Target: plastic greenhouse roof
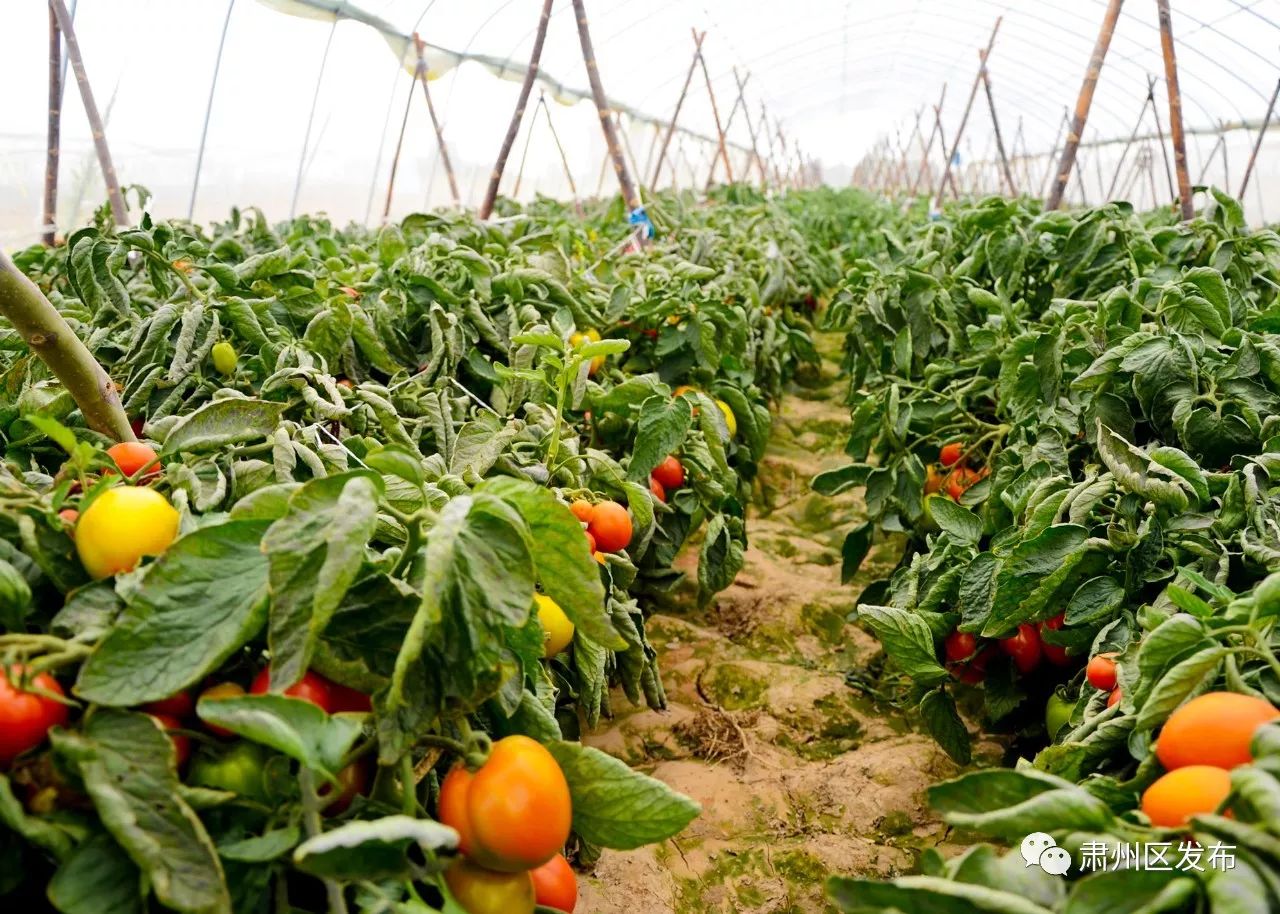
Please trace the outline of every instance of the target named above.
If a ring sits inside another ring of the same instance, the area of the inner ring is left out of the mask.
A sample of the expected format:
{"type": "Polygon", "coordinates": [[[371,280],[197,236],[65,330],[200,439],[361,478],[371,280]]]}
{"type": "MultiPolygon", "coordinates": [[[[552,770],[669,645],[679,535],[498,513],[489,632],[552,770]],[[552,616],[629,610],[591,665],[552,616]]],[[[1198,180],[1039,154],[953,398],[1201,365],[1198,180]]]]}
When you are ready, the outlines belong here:
{"type": "MultiPolygon", "coordinates": [[[[430,44],[431,86],[465,203],[477,203],[512,110],[542,4],[532,0],[77,0],[76,28],[122,183],[148,185],[161,215],[187,214],[207,105],[210,125],[193,215],[220,218],[232,204],[259,204],[273,216],[324,209],[340,220],[380,218],[390,161],[406,102],[409,116],[392,214],[449,202],[422,97],[409,100],[403,36],[417,29],[430,44]],[[225,25],[225,45],[211,106],[210,84],[225,25]],[[362,19],[332,20],[335,7],[362,19]]],[[[995,19],[1003,17],[988,67],[1006,144],[1031,153],[1048,151],[1074,102],[1107,0],[798,0],[784,5],[760,0],[585,0],[600,69],[610,99],[629,112],[622,117],[630,157],[647,182],[657,125],[669,117],[692,61],[692,29],[707,30],[704,50],[722,119],[738,95],[733,71],[748,77],[745,109],[755,127],[766,108],[772,145],[781,126],[790,159],[797,145],[833,184],[847,182],[851,168],[883,139],[896,149],[911,142],[919,110],[927,132],[942,85],[948,86],[942,123],[953,136],[995,19]]],[[[1171,0],[1193,179],[1209,157],[1219,127],[1260,123],[1280,71],[1280,0],[1171,0]]],[[[1,67],[9,85],[28,87],[10,96],[0,128],[0,244],[30,241],[38,230],[46,116],[47,12],[40,0],[9,0],[1,67]]],[[[1090,116],[1085,142],[1127,137],[1133,129],[1151,76],[1167,131],[1167,106],[1155,0],[1128,0],[1124,6],[1090,116]]],[[[576,94],[587,82],[570,0],[556,0],[542,60],[549,113],[581,194],[614,188],[613,175],[602,172],[603,146],[595,111],[576,94]]],[[[60,225],[81,221],[103,196],[74,80],[68,75],[64,99],[60,225]]],[[[502,189],[511,195],[529,130],[519,195],[568,195],[568,186],[535,92],[502,189]]],[[[677,181],[703,181],[713,153],[714,120],[701,73],[696,73],[679,121],[703,138],[681,134],[671,147],[677,181]]],[[[979,158],[991,148],[991,119],[980,92],[961,147],[962,160],[979,158]]],[[[1259,162],[1259,175],[1280,186],[1271,142],[1259,162]]],[[[743,150],[750,144],[747,120],[737,113],[728,135],[743,150]]],[[[1229,148],[1237,174],[1252,142],[1247,134],[1229,148]]],[[[732,162],[739,173],[747,160],[740,150],[732,162]]]]}

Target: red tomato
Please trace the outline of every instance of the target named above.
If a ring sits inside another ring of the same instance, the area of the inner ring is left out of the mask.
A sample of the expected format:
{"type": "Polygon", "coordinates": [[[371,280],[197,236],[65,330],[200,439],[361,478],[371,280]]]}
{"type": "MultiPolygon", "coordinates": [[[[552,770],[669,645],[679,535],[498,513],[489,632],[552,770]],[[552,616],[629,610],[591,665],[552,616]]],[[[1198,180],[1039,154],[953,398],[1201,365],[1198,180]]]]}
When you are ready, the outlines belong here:
{"type": "MultiPolygon", "coordinates": [[[[189,736],[179,733],[170,733],[170,738],[174,746],[176,758],[176,764],[179,769],[184,765],[191,753],[191,744],[189,736]]],[[[182,729],[182,722],[177,718],[168,714],[153,713],[150,715],[166,732],[182,729]]]]}
{"type": "MultiPolygon", "coordinates": [[[[206,698],[217,699],[239,697],[245,695],[245,690],[235,682],[222,682],[214,685],[204,690],[198,698],[202,699],[206,698]]],[[[227,729],[207,722],[203,722],[205,729],[217,736],[224,738],[232,738],[236,736],[234,732],[227,729]]]]}
{"type": "Polygon", "coordinates": [[[1097,654],[1090,659],[1086,668],[1086,676],[1090,684],[1100,690],[1109,691],[1115,689],[1117,682],[1116,664],[1113,653],[1097,654]]]}
{"type": "Polygon", "coordinates": [[[570,510],[579,521],[583,523],[589,523],[594,505],[586,500],[578,499],[570,503],[570,510]]]}
{"type": "Polygon", "coordinates": [[[657,479],[651,476],[649,483],[649,490],[658,501],[664,503],[666,502],[666,494],[663,486],[657,479]]]}
{"type": "Polygon", "coordinates": [[[352,712],[367,713],[372,711],[371,697],[356,689],[327,680],[323,680],[330,693],[330,713],[352,712]]]}
{"type": "MultiPolygon", "coordinates": [[[[16,665],[8,668],[5,675],[0,675],[0,763],[8,763],[17,756],[41,744],[51,728],[66,723],[69,711],[65,704],[24,689],[19,685],[24,669],[16,665]]],[[[41,673],[30,679],[30,686],[61,696],[65,694],[59,683],[49,673],[41,673]]]]}
{"type": "Polygon", "coordinates": [[[626,508],[616,502],[606,501],[593,506],[588,523],[588,530],[594,538],[600,550],[606,552],[616,552],[626,548],[630,543],[632,535],[632,521],[626,508]]]}
{"type": "Polygon", "coordinates": [[[596,552],[597,545],[595,539],[589,531],[583,531],[586,538],[589,552],[594,553],[596,552]]]}
{"type": "Polygon", "coordinates": [[[473,774],[458,765],[449,774],[442,785],[438,809],[439,820],[459,831],[461,851],[483,867],[501,872],[514,872],[539,867],[562,849],[570,831],[572,811],[568,784],[556,760],[543,746],[526,736],[514,735],[496,741],[487,761],[473,774]]]}
{"type": "Polygon", "coordinates": [[[669,455],[653,470],[651,475],[668,491],[677,488],[683,484],[685,479],[685,473],[683,465],[676,457],[669,455]]]}
{"type": "Polygon", "coordinates": [[[967,660],[973,656],[977,649],[977,638],[971,633],[961,632],[957,630],[947,636],[944,645],[946,660],[953,662],[958,662],[967,660]]]}
{"type": "Polygon", "coordinates": [[[998,653],[994,645],[986,645],[968,662],[948,663],[947,667],[958,680],[966,684],[973,685],[979,684],[985,679],[990,662],[996,657],[998,653]]]}
{"type": "Polygon", "coordinates": [[[961,466],[952,471],[947,478],[947,493],[953,500],[958,502],[964,492],[982,478],[978,473],[961,466]]]}
{"type": "MultiPolygon", "coordinates": [[[[322,677],[312,672],[308,671],[298,682],[284,690],[284,695],[308,701],[327,712],[331,712],[333,708],[331,691],[328,682],[322,677]]],[[[270,692],[270,667],[266,666],[257,674],[250,686],[250,694],[261,695],[270,692]]]]}
{"type": "Polygon", "coordinates": [[[114,445],[106,451],[124,476],[132,478],[145,468],[145,472],[141,474],[143,478],[157,475],[161,472],[162,466],[154,450],[143,442],[122,442],[114,445]]]}
{"type": "Polygon", "coordinates": [[[367,793],[371,780],[370,772],[371,764],[367,758],[359,758],[338,772],[338,784],[336,788],[327,782],[321,784],[317,791],[318,795],[322,802],[322,812],[328,816],[336,816],[346,811],[357,796],[367,793]]]}
{"type": "MultiPolygon", "coordinates": [[[[1066,666],[1071,664],[1072,660],[1065,647],[1045,642],[1042,636],[1041,641],[1041,647],[1044,657],[1052,664],[1056,666],[1066,666]]],[[[1040,623],[1042,633],[1044,629],[1061,630],[1064,625],[1065,614],[1061,613],[1040,623]]]]}
{"type": "Polygon", "coordinates": [[[959,462],[964,452],[964,446],[962,442],[951,442],[943,446],[940,451],[939,462],[945,467],[949,467],[953,466],[959,462]]]}
{"type": "Polygon", "coordinates": [[[194,701],[190,692],[186,691],[180,691],[169,697],[161,700],[147,703],[142,706],[142,710],[155,715],[165,715],[180,719],[190,716],[194,709],[194,701]]]}
{"type": "Polygon", "coordinates": [[[1106,704],[1106,708],[1111,708],[1122,700],[1122,690],[1117,687],[1112,690],[1108,697],[1106,704]]]}
{"type": "Polygon", "coordinates": [[[1022,674],[1028,674],[1038,666],[1041,656],[1041,642],[1035,625],[1025,624],[1020,624],[1016,635],[1000,641],[1001,648],[1013,659],[1015,665],[1022,674]]]}
{"type": "Polygon", "coordinates": [[[142,437],[145,424],[145,418],[142,417],[138,417],[130,420],[130,426],[133,433],[138,438],[142,437]]]}
{"type": "Polygon", "coordinates": [[[576,877],[566,858],[561,854],[556,854],[546,863],[530,872],[534,884],[536,903],[571,914],[576,906],[578,895],[576,877]]]}

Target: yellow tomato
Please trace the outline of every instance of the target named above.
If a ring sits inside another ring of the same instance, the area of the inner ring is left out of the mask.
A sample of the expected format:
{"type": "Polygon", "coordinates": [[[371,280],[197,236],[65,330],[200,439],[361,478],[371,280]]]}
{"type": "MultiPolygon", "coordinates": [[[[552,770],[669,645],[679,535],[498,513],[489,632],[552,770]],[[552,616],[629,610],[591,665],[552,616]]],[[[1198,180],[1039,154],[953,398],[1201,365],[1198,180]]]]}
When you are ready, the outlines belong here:
{"type": "Polygon", "coordinates": [[[727,403],[721,400],[717,399],[716,404],[724,415],[730,438],[736,437],[737,423],[736,418],[732,410],[727,403]]]}
{"type": "Polygon", "coordinates": [[[100,579],[135,568],[143,556],[161,555],[178,536],[179,515],[164,496],[150,488],[122,485],[102,492],[80,516],[76,526],[75,544],[82,564],[93,578],[100,579]]]}
{"type": "Polygon", "coordinates": [[[574,625],[556,602],[546,595],[536,593],[535,598],[538,620],[544,632],[544,657],[550,659],[563,651],[569,646],[574,634],[574,625]]]}
{"type": "MultiPolygon", "coordinates": [[[[601,340],[600,334],[594,329],[589,329],[584,332],[575,332],[570,338],[570,345],[575,348],[586,342],[597,342],[601,340]]],[[[593,376],[603,367],[605,360],[605,356],[596,356],[591,359],[587,374],[593,376]]]]}
{"type": "Polygon", "coordinates": [[[535,892],[532,879],[527,871],[512,873],[499,873],[484,869],[468,860],[459,859],[445,872],[444,878],[455,900],[470,914],[533,914],[535,906],[535,892]]]}

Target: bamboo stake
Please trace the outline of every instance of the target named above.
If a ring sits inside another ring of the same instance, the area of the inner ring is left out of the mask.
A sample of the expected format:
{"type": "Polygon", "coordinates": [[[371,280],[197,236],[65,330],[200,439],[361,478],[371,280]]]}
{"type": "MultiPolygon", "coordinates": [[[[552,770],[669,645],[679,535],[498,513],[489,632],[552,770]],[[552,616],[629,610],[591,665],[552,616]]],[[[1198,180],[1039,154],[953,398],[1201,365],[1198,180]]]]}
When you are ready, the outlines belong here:
{"type": "Polygon", "coordinates": [[[592,44],[583,0],[573,0],[580,42],[595,105],[624,200],[629,209],[639,209],[641,203],[628,171],[607,106],[607,102],[592,44]]]}
{"type": "Polygon", "coordinates": [[[928,185],[932,187],[931,170],[928,163],[932,148],[940,127],[940,111],[945,99],[947,85],[944,81],[938,104],[933,106],[935,116],[927,144],[925,142],[922,133],[920,137],[922,149],[921,158],[921,166],[911,185],[909,193],[912,197],[917,195],[921,180],[925,178],[928,170],[928,185]]]}
{"type": "MultiPolygon", "coordinates": [[[[739,81],[737,96],[724,125],[724,133],[727,135],[740,108],[745,110],[745,102],[743,94],[745,81],[739,81]]],[[[713,159],[707,183],[707,191],[712,186],[717,166],[717,160],[713,159]]],[[[745,168],[749,172],[751,161],[749,152],[745,168]]],[[[736,66],[733,70],[735,78],[737,78],[736,66]]]]}
{"type": "Polygon", "coordinates": [[[215,60],[197,154],[187,217],[189,221],[193,220],[194,213],[212,109],[227,35],[235,2],[235,0],[229,0],[215,60]]]}
{"type": "Polygon", "coordinates": [[[1149,105],[1154,105],[1154,77],[1149,75],[1147,93],[1132,133],[1122,148],[1121,155],[1117,162],[1116,169],[1106,195],[1106,199],[1114,199],[1114,194],[1120,174],[1130,148],[1136,140],[1149,105]]]}
{"type": "Polygon", "coordinates": [[[1008,160],[996,109],[988,71],[986,65],[986,56],[982,55],[981,77],[993,123],[995,142],[999,156],[1004,178],[1008,186],[1010,197],[1018,197],[1018,190],[1008,160]]]}
{"type": "Polygon", "coordinates": [[[1157,0],[1158,15],[1169,105],[1171,137],[1174,151],[1174,161],[1178,179],[1178,193],[1182,219],[1190,220],[1194,214],[1186,153],[1185,135],[1183,130],[1182,109],[1170,10],[1168,0],[1157,0]]]}
{"type": "Polygon", "coordinates": [[[556,149],[558,153],[572,197],[575,209],[580,216],[583,212],[578,191],[566,154],[554,125],[549,107],[545,101],[545,93],[540,90],[540,95],[538,103],[543,112],[556,149]]]}
{"type": "Polygon", "coordinates": [[[396,141],[396,151],[392,157],[392,172],[387,179],[387,201],[383,206],[383,224],[387,223],[392,213],[392,196],[396,189],[396,173],[399,168],[399,155],[404,145],[404,128],[408,123],[408,111],[413,103],[413,87],[425,66],[425,61],[420,58],[413,69],[413,81],[408,86],[408,91],[404,97],[404,115],[401,119],[401,131],[396,141]]]}
{"type": "Polygon", "coordinates": [[[61,33],[65,41],[68,59],[74,74],[90,128],[115,223],[122,226],[129,225],[128,213],[111,157],[102,120],[93,95],[72,21],[63,0],[49,0],[61,33]]]}
{"type": "Polygon", "coordinates": [[[1238,197],[1243,204],[1245,194],[1263,139],[1276,105],[1277,99],[1280,94],[1280,81],[1278,81],[1269,102],[1267,110],[1261,125],[1245,170],[1238,197]]]}
{"type": "MultiPolygon", "coordinates": [[[[724,164],[728,183],[733,183],[734,179],[732,167],[728,154],[725,138],[725,129],[722,125],[717,102],[705,57],[699,49],[698,59],[704,78],[711,106],[719,144],[719,153],[724,164]]],[[[692,29],[695,39],[698,37],[696,29],[692,29]]]]}
{"type": "Polygon", "coordinates": [[[440,161],[444,168],[455,207],[461,208],[462,204],[455,175],[440,121],[437,115],[429,89],[428,69],[424,55],[425,43],[415,31],[413,36],[418,62],[416,69],[428,110],[429,116],[437,139],[440,161]]]}
{"type": "MultiPolygon", "coordinates": [[[[940,183],[937,196],[941,200],[951,173],[952,163],[959,148],[981,81],[985,62],[993,47],[1002,19],[998,16],[993,27],[987,47],[981,56],[982,62],[976,75],[960,123],[944,168],[943,176],[940,183]]],[[[953,183],[953,192],[956,187],[953,183]]]]}
{"type": "Polygon", "coordinates": [[[735,66],[733,70],[734,76],[739,88],[739,92],[743,97],[743,112],[750,138],[751,155],[757,168],[761,183],[762,191],[767,185],[767,176],[764,169],[764,164],[759,152],[757,143],[758,125],[753,126],[744,94],[746,82],[750,77],[749,73],[746,78],[740,77],[735,66]]]}
{"type": "Polygon", "coordinates": [[[554,0],[544,0],[535,35],[534,43],[530,59],[521,87],[516,107],[504,138],[482,202],[478,214],[480,220],[487,220],[491,214],[498,192],[503,172],[524,114],[533,83],[536,78],[554,0]]]}
{"type": "Polygon", "coordinates": [[[60,124],[62,89],[61,54],[60,32],[54,10],[50,7],[48,14],[49,19],[48,106],[46,162],[44,185],[42,224],[43,228],[42,241],[48,247],[54,246],[56,238],[58,172],[60,153],[60,124]]]}
{"type": "Polygon", "coordinates": [[[701,46],[706,34],[704,30],[701,34],[695,33],[695,50],[674,110],[658,153],[657,163],[653,171],[652,185],[657,186],[665,158],[672,138],[675,132],[679,115],[691,84],[692,78],[700,60],[701,46]]]}
{"type": "Polygon", "coordinates": [[[1061,206],[1063,195],[1078,153],[1078,147],[1085,127],[1097,84],[1122,6],[1123,0],[1110,0],[1077,98],[1075,113],[1065,143],[1055,179],[1046,204],[1046,209],[1053,210],[1061,206]]]}
{"type": "MultiPolygon", "coordinates": [[[[939,143],[942,153],[947,155],[948,145],[944,127],[941,121],[941,106],[935,106],[935,121],[938,131],[939,143]]],[[[949,174],[944,170],[942,185],[946,186],[948,179],[954,197],[959,197],[959,188],[955,174],[949,174]]],[[[949,163],[954,159],[954,153],[945,160],[949,163]]],[[[937,199],[941,202],[941,191],[937,199]]]]}
{"type": "Polygon", "coordinates": [[[617,132],[621,140],[621,146],[625,159],[629,164],[630,169],[635,173],[639,175],[639,168],[638,161],[631,146],[629,132],[623,125],[622,120],[622,111],[615,112],[614,120],[617,132]]]}
{"type": "Polygon", "coordinates": [[[1224,135],[1220,133],[1211,149],[1209,155],[1203,160],[1201,171],[1198,176],[1196,184],[1201,185],[1205,184],[1204,180],[1209,168],[1217,154],[1219,149],[1224,147],[1224,135]]]}

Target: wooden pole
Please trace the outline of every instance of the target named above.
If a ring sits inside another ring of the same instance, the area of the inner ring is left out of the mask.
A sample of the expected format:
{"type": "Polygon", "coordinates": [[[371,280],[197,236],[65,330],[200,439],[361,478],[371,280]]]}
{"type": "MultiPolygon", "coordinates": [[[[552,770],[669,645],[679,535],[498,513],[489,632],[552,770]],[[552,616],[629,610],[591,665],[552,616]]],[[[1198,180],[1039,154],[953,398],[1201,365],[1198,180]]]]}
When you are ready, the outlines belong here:
{"type": "Polygon", "coordinates": [[[641,204],[618,142],[594,52],[583,0],[573,0],[580,42],[595,105],[625,203],[632,210],[639,208],[641,204]]]}
{"type": "MultiPolygon", "coordinates": [[[[731,162],[728,155],[725,137],[725,129],[722,125],[717,102],[709,72],[703,53],[698,49],[698,60],[702,71],[710,102],[717,133],[720,156],[724,164],[728,183],[733,183],[734,179],[731,162]]],[[[698,35],[696,29],[692,29],[696,41],[698,35]]]]}
{"type": "Polygon", "coordinates": [[[657,186],[665,157],[676,128],[679,115],[691,84],[692,78],[700,60],[701,46],[706,32],[694,34],[695,44],[695,50],[674,110],[659,150],[657,161],[653,171],[652,185],[657,186]]]}
{"type": "Polygon", "coordinates": [[[982,60],[981,77],[991,116],[993,125],[995,141],[1004,177],[1010,197],[1018,197],[1018,189],[1011,170],[1006,151],[999,122],[984,54],[982,60]]]}
{"type": "Polygon", "coordinates": [[[935,115],[934,122],[930,132],[928,141],[926,144],[922,133],[920,137],[922,148],[920,169],[911,183],[910,195],[914,197],[918,192],[921,181],[927,179],[928,186],[932,186],[932,180],[931,169],[928,163],[931,152],[940,127],[940,112],[945,99],[947,85],[944,81],[938,104],[933,106],[935,115]]]}
{"type": "Polygon", "coordinates": [[[1194,214],[1188,168],[1176,58],[1170,11],[1168,0],[1157,0],[1157,6],[1169,106],[1171,138],[1174,151],[1174,160],[1178,181],[1178,195],[1182,219],[1190,220],[1194,214]]]}
{"type": "Polygon", "coordinates": [[[516,107],[504,138],[482,202],[478,214],[479,218],[483,220],[488,219],[491,214],[498,192],[503,172],[522,120],[533,83],[536,78],[554,0],[544,0],[536,32],[531,56],[519,94],[516,107]]]}
{"type": "Polygon", "coordinates": [[[1245,170],[1238,197],[1243,205],[1245,194],[1262,142],[1275,108],[1278,96],[1280,96],[1280,81],[1278,81],[1269,102],[1265,116],[1261,125],[1245,170]]]}
{"type": "Polygon", "coordinates": [[[46,246],[53,247],[56,239],[58,173],[60,154],[60,122],[62,90],[61,71],[61,44],[59,27],[54,10],[50,7],[49,14],[48,108],[46,162],[43,199],[42,240],[46,246]]]}
{"type": "Polygon", "coordinates": [[[747,126],[750,138],[751,153],[758,172],[763,190],[767,185],[767,178],[757,144],[757,126],[753,126],[748,106],[745,100],[745,86],[750,74],[745,78],[741,77],[735,67],[733,71],[740,93],[743,98],[743,113],[747,126]]]}
{"type": "Polygon", "coordinates": [[[1106,200],[1114,199],[1114,195],[1120,174],[1130,148],[1136,140],[1149,105],[1154,104],[1154,77],[1148,75],[1148,82],[1147,93],[1132,133],[1122,148],[1121,156],[1117,162],[1116,169],[1106,195],[1106,200]]]}
{"type": "Polygon", "coordinates": [[[72,20],[63,0],[49,0],[62,35],[65,41],[68,59],[74,73],[91,132],[115,223],[124,227],[129,224],[128,213],[111,157],[102,120],[94,98],[75,33],[72,20]]]}
{"type": "Polygon", "coordinates": [[[392,202],[394,189],[408,118],[414,95],[414,86],[425,65],[423,60],[419,59],[415,67],[413,80],[408,88],[405,105],[397,141],[390,168],[389,178],[382,219],[384,225],[388,220],[392,202]]]}
{"type": "MultiPolygon", "coordinates": [[[[724,125],[724,133],[727,135],[740,108],[745,109],[745,100],[743,94],[745,81],[739,81],[737,96],[724,125]]],[[[707,183],[708,191],[713,183],[717,165],[717,160],[713,158],[710,172],[707,183]]],[[[749,171],[751,161],[749,156],[745,167],[749,171]]],[[[737,78],[736,66],[733,70],[735,78],[737,78]]]]}
{"type": "MultiPolygon", "coordinates": [[[[991,51],[1003,17],[997,17],[986,48],[981,57],[982,62],[976,75],[962,117],[957,133],[953,139],[937,194],[939,200],[941,200],[951,173],[952,163],[959,148],[969,116],[979,88],[985,66],[985,62],[991,51]]],[[[952,187],[954,192],[955,186],[953,182],[952,187]]]]}
{"type": "Polygon", "coordinates": [[[415,31],[413,38],[418,60],[418,81],[420,82],[431,122],[437,139],[440,159],[445,171],[454,205],[461,209],[461,200],[455,175],[450,158],[441,123],[437,115],[429,89],[428,69],[424,57],[425,43],[415,31]]]}
{"type": "Polygon", "coordinates": [[[1072,126],[1068,132],[1056,176],[1045,207],[1051,211],[1059,208],[1078,153],[1078,148],[1085,126],[1103,64],[1124,0],[1110,0],[1077,99],[1072,126]]]}

